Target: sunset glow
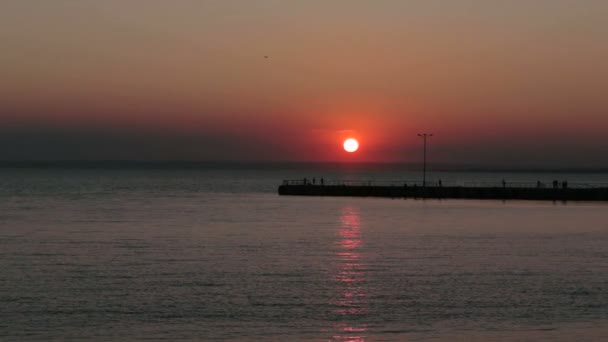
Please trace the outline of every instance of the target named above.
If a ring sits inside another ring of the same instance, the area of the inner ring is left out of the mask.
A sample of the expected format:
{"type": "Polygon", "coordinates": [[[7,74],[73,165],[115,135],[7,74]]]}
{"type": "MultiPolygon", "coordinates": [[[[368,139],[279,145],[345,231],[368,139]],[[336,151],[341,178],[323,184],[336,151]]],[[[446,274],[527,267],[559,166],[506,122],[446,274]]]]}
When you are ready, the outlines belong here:
{"type": "Polygon", "coordinates": [[[345,140],[343,144],[344,148],[344,150],[350,153],[357,151],[359,147],[359,145],[358,141],[352,138],[348,138],[350,139],[345,140]]]}
{"type": "Polygon", "coordinates": [[[146,7],[135,1],[39,1],[4,0],[0,4],[0,15],[3,25],[2,81],[0,85],[0,160],[143,160],[350,162],[420,162],[418,132],[435,132],[430,148],[433,161],[442,163],[516,167],[520,165],[596,167],[608,167],[606,158],[587,158],[607,154],[608,103],[602,89],[608,89],[608,45],[602,43],[608,30],[606,1],[585,1],[575,6],[566,0],[541,0],[532,2],[474,1],[467,2],[405,1],[218,1],[146,1],[146,7]],[[347,138],[362,139],[363,148],[347,154],[342,145],[347,138]],[[312,32],[309,18],[316,18],[312,32]]]}

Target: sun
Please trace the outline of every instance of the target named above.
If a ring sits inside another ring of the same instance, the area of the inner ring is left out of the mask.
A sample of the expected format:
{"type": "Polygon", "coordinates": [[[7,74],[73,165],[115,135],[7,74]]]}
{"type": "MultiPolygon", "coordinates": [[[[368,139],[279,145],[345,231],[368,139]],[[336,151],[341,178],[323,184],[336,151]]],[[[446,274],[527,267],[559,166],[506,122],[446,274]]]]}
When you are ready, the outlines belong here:
{"type": "Polygon", "coordinates": [[[348,138],[350,139],[345,140],[343,144],[344,150],[350,153],[357,151],[359,147],[359,144],[357,140],[352,138],[348,138]]]}

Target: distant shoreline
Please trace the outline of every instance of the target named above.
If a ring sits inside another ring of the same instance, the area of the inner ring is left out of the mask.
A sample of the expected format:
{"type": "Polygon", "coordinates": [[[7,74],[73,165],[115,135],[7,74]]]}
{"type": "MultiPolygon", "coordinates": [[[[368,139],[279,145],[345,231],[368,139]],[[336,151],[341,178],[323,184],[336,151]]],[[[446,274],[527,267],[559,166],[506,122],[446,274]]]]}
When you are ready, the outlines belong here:
{"type": "MultiPolygon", "coordinates": [[[[0,168],[63,169],[255,169],[263,170],[274,169],[299,169],[345,171],[383,171],[387,172],[394,171],[417,171],[422,169],[422,165],[418,163],[363,162],[301,162],[279,161],[159,161],[117,160],[106,160],[84,161],[68,160],[48,161],[32,160],[30,161],[0,161],[0,168]]],[[[608,167],[556,167],[522,166],[517,167],[493,166],[459,165],[446,163],[433,163],[430,168],[430,172],[485,172],[492,173],[496,172],[523,173],[608,173],[608,167]]]]}

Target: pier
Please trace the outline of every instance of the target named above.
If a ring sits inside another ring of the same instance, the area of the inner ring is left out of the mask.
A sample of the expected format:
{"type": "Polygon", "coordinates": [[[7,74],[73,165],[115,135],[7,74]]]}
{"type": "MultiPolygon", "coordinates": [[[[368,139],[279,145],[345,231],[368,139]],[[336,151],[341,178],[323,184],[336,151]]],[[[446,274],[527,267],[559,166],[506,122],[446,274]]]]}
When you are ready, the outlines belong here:
{"type": "Polygon", "coordinates": [[[313,184],[306,180],[285,180],[278,188],[279,195],[305,196],[337,196],[360,197],[408,198],[421,199],[483,199],[506,200],[538,200],[561,201],[608,201],[608,184],[589,184],[577,183],[564,185],[560,183],[557,187],[540,183],[515,182],[505,183],[474,183],[459,185],[446,185],[439,182],[426,182],[425,187],[421,183],[411,182],[354,181],[333,181],[322,184],[313,184]]]}

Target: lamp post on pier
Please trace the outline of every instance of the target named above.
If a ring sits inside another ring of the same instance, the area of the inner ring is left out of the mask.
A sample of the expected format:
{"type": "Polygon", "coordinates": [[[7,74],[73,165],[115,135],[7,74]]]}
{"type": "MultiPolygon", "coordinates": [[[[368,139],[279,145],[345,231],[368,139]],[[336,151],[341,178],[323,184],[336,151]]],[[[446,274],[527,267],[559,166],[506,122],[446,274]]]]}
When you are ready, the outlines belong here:
{"type": "Polygon", "coordinates": [[[417,134],[418,136],[423,138],[423,182],[422,184],[424,188],[426,185],[426,151],[427,141],[427,137],[432,137],[433,135],[434,134],[424,133],[420,133],[422,134],[417,134]]]}

